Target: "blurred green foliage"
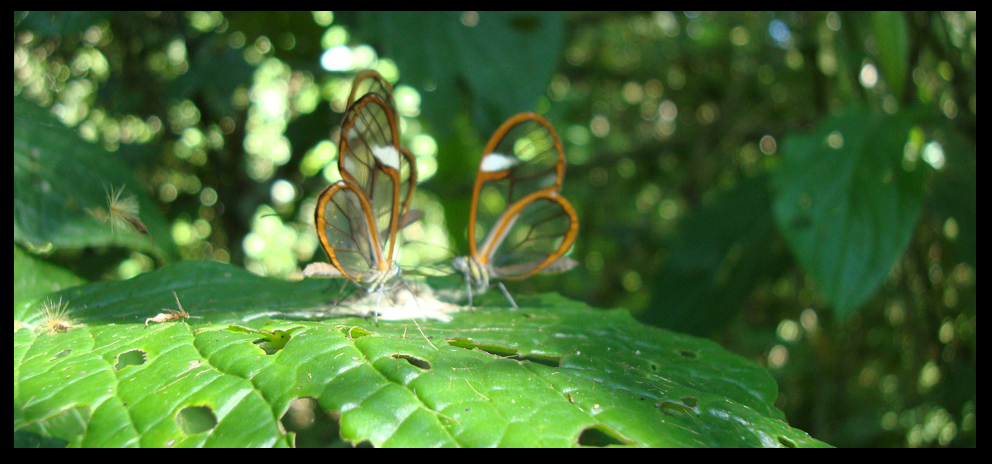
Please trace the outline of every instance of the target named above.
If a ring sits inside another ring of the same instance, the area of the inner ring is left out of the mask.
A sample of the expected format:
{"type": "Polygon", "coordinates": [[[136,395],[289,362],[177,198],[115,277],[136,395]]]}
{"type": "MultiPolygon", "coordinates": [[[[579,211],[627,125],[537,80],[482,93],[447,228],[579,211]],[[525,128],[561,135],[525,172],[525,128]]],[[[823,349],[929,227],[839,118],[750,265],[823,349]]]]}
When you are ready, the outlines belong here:
{"type": "Polygon", "coordinates": [[[414,147],[423,178],[416,201],[428,213],[406,238],[438,245],[407,253],[413,264],[432,264],[465,249],[468,200],[482,145],[493,128],[514,112],[536,109],[556,125],[570,163],[563,193],[580,213],[580,236],[571,256],[583,264],[569,273],[508,284],[515,294],[552,290],[602,308],[628,307],[644,322],[715,339],[729,349],[763,363],[780,382],[778,405],[792,425],[837,446],[972,446],[976,444],[976,19],[973,13],[515,13],[93,13],[15,12],[15,302],[71,282],[128,277],[178,259],[209,259],[236,264],[261,274],[293,277],[305,263],[324,259],[312,231],[313,198],[333,179],[334,142],[351,76],[369,66],[396,83],[406,145],[414,147]],[[127,186],[155,243],[130,228],[111,233],[90,212],[102,207],[105,188],[127,186]],[[39,145],[67,159],[48,166],[18,144],[39,145]],[[55,170],[75,182],[54,186],[30,177],[55,170]],[[56,283],[42,286],[23,273],[45,271],[56,283]]]}

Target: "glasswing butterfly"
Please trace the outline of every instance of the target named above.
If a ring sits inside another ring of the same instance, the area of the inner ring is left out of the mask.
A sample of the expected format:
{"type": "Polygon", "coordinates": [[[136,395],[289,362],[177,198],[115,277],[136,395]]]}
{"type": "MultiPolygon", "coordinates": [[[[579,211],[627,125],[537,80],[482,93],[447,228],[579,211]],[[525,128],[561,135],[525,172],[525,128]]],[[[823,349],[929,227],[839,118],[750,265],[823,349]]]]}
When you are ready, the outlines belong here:
{"type": "MultiPolygon", "coordinates": [[[[536,113],[526,112],[511,117],[497,129],[485,147],[474,186],[468,228],[470,255],[453,259],[452,267],[464,274],[471,308],[474,288],[481,293],[488,289],[492,279],[522,280],[540,272],[563,272],[577,265],[576,261],[564,256],[574,241],[578,231],[578,222],[575,210],[560,194],[566,164],[561,142],[550,123],[536,113]],[[489,227],[488,231],[483,230],[483,224],[489,227]],[[484,232],[485,238],[478,241],[484,232]]],[[[499,286],[513,307],[518,307],[501,281],[499,286]]]]}
{"type": "Polygon", "coordinates": [[[373,71],[366,71],[356,77],[348,107],[341,125],[338,166],[343,179],[329,186],[319,195],[315,215],[315,223],[319,240],[331,263],[312,263],[303,270],[305,277],[345,277],[365,287],[368,293],[380,292],[387,281],[399,274],[397,232],[413,218],[409,208],[416,185],[417,176],[414,158],[399,142],[399,121],[389,84],[373,71]],[[361,97],[353,99],[360,86],[365,89],[361,97]]]}

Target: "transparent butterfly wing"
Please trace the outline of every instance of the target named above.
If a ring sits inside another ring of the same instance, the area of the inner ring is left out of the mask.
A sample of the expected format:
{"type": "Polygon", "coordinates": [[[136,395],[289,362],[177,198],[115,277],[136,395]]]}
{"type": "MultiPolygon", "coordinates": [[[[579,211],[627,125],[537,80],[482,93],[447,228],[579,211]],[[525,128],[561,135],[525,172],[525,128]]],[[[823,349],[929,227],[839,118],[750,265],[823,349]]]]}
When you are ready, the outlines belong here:
{"type": "Polygon", "coordinates": [[[392,123],[397,129],[397,143],[401,156],[399,173],[401,198],[401,220],[406,223],[414,222],[406,217],[410,211],[410,205],[417,180],[414,157],[399,141],[400,118],[393,95],[393,87],[379,73],[373,70],[364,70],[355,77],[346,107],[350,108],[356,101],[369,94],[377,95],[386,105],[392,114],[392,123]]]}
{"type": "Polygon", "coordinates": [[[474,188],[469,233],[473,256],[479,256],[476,248],[478,241],[505,213],[509,207],[531,194],[546,189],[558,191],[564,178],[565,160],[561,142],[550,123],[535,113],[526,112],[512,117],[496,130],[484,150],[474,188]]]}
{"type": "Polygon", "coordinates": [[[395,113],[389,108],[388,103],[376,94],[366,94],[354,102],[346,113],[341,129],[339,168],[345,181],[357,187],[369,202],[377,231],[387,259],[392,261],[397,231],[407,216],[416,182],[416,172],[412,155],[399,146],[395,113]]]}
{"type": "Polygon", "coordinates": [[[395,114],[396,107],[391,84],[377,72],[373,70],[366,70],[359,73],[354,79],[347,103],[348,108],[361,97],[367,94],[375,94],[380,96],[388,105],[395,114]]]}
{"type": "Polygon", "coordinates": [[[365,281],[378,272],[389,268],[390,264],[383,255],[379,233],[373,217],[371,207],[364,195],[356,186],[344,181],[340,181],[326,188],[318,198],[315,219],[319,239],[332,265],[346,277],[357,282],[365,281]]]}
{"type": "Polygon", "coordinates": [[[569,269],[574,261],[564,258],[577,236],[578,222],[574,208],[554,189],[545,189],[523,198],[509,207],[497,222],[480,245],[477,260],[488,267],[494,278],[509,279],[522,279],[533,275],[551,266],[553,271],[558,272],[569,269]]]}

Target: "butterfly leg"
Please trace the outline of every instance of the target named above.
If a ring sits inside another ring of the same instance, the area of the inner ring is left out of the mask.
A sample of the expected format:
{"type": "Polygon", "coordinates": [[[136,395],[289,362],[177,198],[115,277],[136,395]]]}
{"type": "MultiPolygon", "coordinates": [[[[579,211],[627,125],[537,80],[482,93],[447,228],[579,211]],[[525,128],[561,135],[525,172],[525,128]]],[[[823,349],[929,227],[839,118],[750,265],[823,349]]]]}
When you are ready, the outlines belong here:
{"type": "Polygon", "coordinates": [[[465,276],[466,287],[468,298],[468,306],[469,310],[473,310],[473,292],[469,276],[467,273],[465,276]]]}
{"type": "Polygon", "coordinates": [[[340,305],[341,301],[345,300],[344,292],[345,288],[350,280],[345,279],[342,283],[341,287],[339,288],[338,297],[334,304],[335,306],[340,305]]]}
{"type": "Polygon", "coordinates": [[[419,290],[419,286],[415,280],[414,285],[412,288],[409,283],[401,279],[399,284],[406,288],[418,309],[422,309],[419,303],[419,299],[418,294],[419,290]],[[414,291],[415,287],[417,290],[417,292],[414,291]]]}
{"type": "Polygon", "coordinates": [[[380,289],[380,291],[376,292],[377,294],[375,309],[372,312],[374,326],[378,327],[377,316],[378,318],[379,309],[381,301],[382,294],[384,290],[380,289]]]}
{"type": "Polygon", "coordinates": [[[498,282],[498,285],[502,291],[504,295],[511,304],[514,310],[519,310],[519,308],[510,294],[502,282],[498,282]]]}

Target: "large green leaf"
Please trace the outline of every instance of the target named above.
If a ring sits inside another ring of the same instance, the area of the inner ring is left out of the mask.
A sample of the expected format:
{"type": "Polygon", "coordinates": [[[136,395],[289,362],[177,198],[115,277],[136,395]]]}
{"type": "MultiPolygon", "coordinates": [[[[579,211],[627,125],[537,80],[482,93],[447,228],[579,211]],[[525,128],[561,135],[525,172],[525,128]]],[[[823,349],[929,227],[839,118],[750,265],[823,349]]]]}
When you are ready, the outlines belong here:
{"type": "Polygon", "coordinates": [[[791,134],[783,140],[781,169],[773,177],[775,189],[774,212],[779,228],[806,271],[814,278],[820,291],[842,318],[850,315],[871,297],[906,248],[917,220],[924,197],[924,182],[927,171],[922,163],[903,163],[903,155],[911,126],[905,117],[874,114],[864,109],[854,108],[841,115],[827,118],[810,134],[791,134]]]}
{"type": "Polygon", "coordinates": [[[489,134],[505,119],[519,112],[533,110],[539,96],[544,94],[559,61],[564,43],[564,15],[560,12],[479,12],[475,23],[462,21],[462,12],[378,12],[364,15],[365,33],[382,41],[384,53],[395,60],[404,75],[404,83],[412,84],[423,93],[423,113],[442,140],[447,136],[453,115],[461,111],[459,89],[466,90],[475,124],[481,134],[489,134]]]}
{"type": "MultiPolygon", "coordinates": [[[[14,444],[93,446],[289,446],[294,438],[279,422],[296,398],[314,397],[322,410],[337,413],[342,439],[380,446],[564,446],[613,444],[643,446],[819,446],[824,444],[787,425],[773,403],[778,393],[774,381],[764,369],[705,340],[644,326],[621,310],[601,311],[551,295],[519,299],[522,311],[489,308],[455,314],[449,322],[426,319],[371,322],[360,318],[305,319],[332,308],[326,281],[288,282],[259,277],[231,266],[208,262],[184,262],[125,281],[93,283],[58,293],[74,310],[71,315],[86,326],[55,334],[18,330],[14,342],[14,444]],[[199,319],[145,326],[139,321],[175,304],[172,292],[180,296],[183,307],[199,319]]],[[[15,318],[37,324],[37,303],[15,308],[15,318]]]]}
{"type": "Polygon", "coordinates": [[[166,260],[177,258],[168,223],[135,175],[117,155],[89,143],[49,114],[47,110],[19,97],[14,97],[14,242],[32,250],[65,249],[74,250],[97,246],[120,246],[153,253],[166,260]],[[135,197],[139,206],[139,218],[155,242],[129,226],[116,232],[100,218],[108,211],[107,194],[109,190],[125,188],[121,198],[135,197]]]}

